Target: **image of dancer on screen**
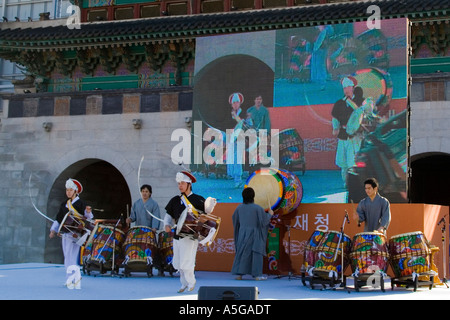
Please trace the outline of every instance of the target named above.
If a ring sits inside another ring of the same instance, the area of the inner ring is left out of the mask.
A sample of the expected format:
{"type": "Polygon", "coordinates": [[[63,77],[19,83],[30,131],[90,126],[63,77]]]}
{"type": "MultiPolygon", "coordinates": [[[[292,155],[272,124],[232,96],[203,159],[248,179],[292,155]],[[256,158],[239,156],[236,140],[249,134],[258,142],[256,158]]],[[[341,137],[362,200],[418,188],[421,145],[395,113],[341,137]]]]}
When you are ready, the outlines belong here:
{"type": "Polygon", "coordinates": [[[341,83],[344,93],[344,97],[335,102],[331,112],[332,118],[332,132],[335,137],[336,135],[338,140],[335,164],[341,168],[341,176],[345,187],[347,186],[346,177],[348,169],[355,165],[355,154],[359,151],[361,144],[361,137],[358,131],[353,134],[347,134],[347,124],[350,117],[354,110],[358,109],[362,104],[364,100],[362,89],[357,86],[357,82],[355,78],[350,76],[342,78],[341,83]]]}

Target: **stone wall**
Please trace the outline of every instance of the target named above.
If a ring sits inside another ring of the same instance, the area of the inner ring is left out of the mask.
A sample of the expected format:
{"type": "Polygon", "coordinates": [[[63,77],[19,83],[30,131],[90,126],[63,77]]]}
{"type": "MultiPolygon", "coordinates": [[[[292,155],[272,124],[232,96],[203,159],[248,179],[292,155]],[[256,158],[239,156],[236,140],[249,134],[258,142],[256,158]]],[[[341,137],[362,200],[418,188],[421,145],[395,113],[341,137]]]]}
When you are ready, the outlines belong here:
{"type": "Polygon", "coordinates": [[[413,156],[429,153],[445,153],[450,154],[450,128],[449,124],[450,114],[450,101],[426,101],[422,102],[412,102],[411,107],[410,126],[411,142],[410,155],[413,156]]]}
{"type": "Polygon", "coordinates": [[[416,75],[413,79],[410,101],[411,99],[410,130],[411,142],[410,155],[415,159],[425,156],[431,153],[445,153],[450,154],[450,128],[448,124],[450,117],[450,88],[449,73],[439,73],[437,74],[431,74],[416,75]],[[434,87],[435,90],[429,90],[434,87]],[[435,101],[426,101],[431,99],[435,101]]]}

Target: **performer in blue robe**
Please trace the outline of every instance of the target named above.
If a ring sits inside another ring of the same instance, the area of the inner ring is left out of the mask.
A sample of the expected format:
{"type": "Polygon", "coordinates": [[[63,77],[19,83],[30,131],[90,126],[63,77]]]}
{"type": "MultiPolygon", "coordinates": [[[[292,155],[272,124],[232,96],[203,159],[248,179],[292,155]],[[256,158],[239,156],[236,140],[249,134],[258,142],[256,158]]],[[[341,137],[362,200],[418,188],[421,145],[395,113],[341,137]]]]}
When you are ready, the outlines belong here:
{"type": "Polygon", "coordinates": [[[271,131],[271,125],[270,114],[268,110],[262,103],[263,100],[261,95],[259,95],[255,97],[255,104],[247,110],[247,114],[249,114],[251,118],[253,127],[254,127],[256,131],[263,129],[267,130],[267,135],[270,135],[271,131]]]}
{"type": "Polygon", "coordinates": [[[389,226],[391,219],[390,204],[387,199],[379,195],[378,190],[378,181],[374,178],[369,178],[364,183],[367,197],[361,200],[354,214],[355,220],[358,219],[359,224],[363,222],[365,223],[364,228],[364,232],[370,232],[377,231],[385,233],[389,226]]]}
{"type": "Polygon", "coordinates": [[[243,201],[236,209],[232,217],[234,231],[235,251],[236,251],[231,273],[237,275],[236,279],[241,280],[243,275],[248,274],[252,275],[257,280],[262,280],[267,279],[262,275],[263,269],[263,258],[266,254],[266,245],[270,220],[273,211],[265,212],[262,207],[254,203],[255,191],[251,188],[245,188],[242,193],[243,201]]]}
{"type": "Polygon", "coordinates": [[[156,231],[160,229],[160,211],[159,206],[157,202],[151,198],[152,192],[152,186],[145,184],[140,187],[141,194],[141,198],[136,201],[133,205],[131,209],[131,213],[129,218],[127,218],[127,223],[135,222],[135,226],[144,226],[149,227],[156,231]]]}

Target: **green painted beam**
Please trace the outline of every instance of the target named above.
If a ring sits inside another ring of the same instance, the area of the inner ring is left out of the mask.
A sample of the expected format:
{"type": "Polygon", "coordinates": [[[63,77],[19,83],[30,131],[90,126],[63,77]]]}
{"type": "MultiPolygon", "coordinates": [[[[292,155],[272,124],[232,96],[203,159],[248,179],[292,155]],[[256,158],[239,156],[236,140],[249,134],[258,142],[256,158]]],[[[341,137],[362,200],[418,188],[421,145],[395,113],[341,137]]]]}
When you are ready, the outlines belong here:
{"type": "Polygon", "coordinates": [[[436,57],[434,58],[427,58],[411,59],[411,73],[414,74],[435,73],[436,72],[450,72],[450,57],[436,57]]]}
{"type": "Polygon", "coordinates": [[[81,81],[81,91],[86,91],[98,89],[104,90],[119,89],[138,88],[139,78],[137,74],[133,74],[135,75],[115,76],[91,77],[84,77],[81,81]]]}

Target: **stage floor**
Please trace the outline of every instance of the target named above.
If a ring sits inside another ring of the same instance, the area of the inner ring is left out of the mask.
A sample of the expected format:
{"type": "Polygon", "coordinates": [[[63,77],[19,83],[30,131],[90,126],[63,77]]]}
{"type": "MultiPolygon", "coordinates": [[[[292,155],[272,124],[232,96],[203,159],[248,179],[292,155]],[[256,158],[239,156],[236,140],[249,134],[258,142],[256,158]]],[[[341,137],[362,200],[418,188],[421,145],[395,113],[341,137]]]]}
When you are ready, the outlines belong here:
{"type": "Polygon", "coordinates": [[[344,288],[338,288],[334,290],[320,290],[320,286],[313,290],[308,286],[304,286],[301,280],[296,278],[277,278],[270,275],[266,281],[255,281],[251,279],[238,281],[230,273],[198,271],[196,272],[197,284],[194,292],[178,294],[177,291],[180,286],[178,275],[161,277],[156,275],[149,279],[145,273],[132,273],[130,277],[112,277],[109,272],[102,276],[93,271],[90,275],[83,275],[80,290],[71,290],[64,286],[65,278],[65,269],[61,264],[27,263],[25,264],[8,264],[0,265],[0,300],[167,300],[198,300],[198,289],[203,286],[258,287],[258,300],[392,300],[450,300],[450,290],[445,286],[438,286],[430,290],[426,287],[419,287],[415,293],[412,288],[397,287],[392,290],[388,284],[384,293],[380,289],[368,288],[362,288],[360,292],[351,291],[350,293],[344,288]]]}

